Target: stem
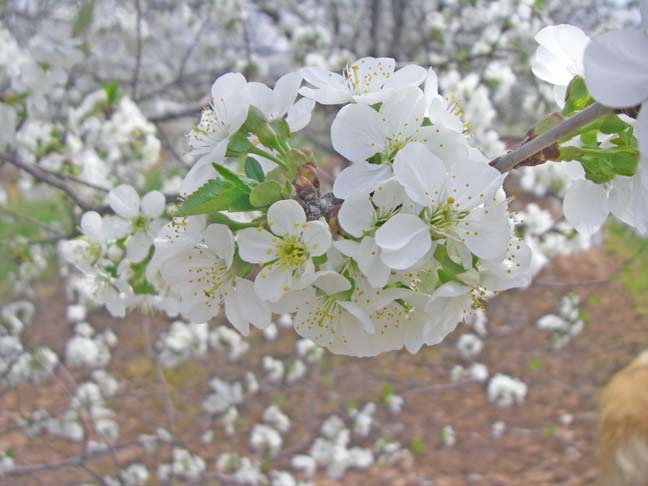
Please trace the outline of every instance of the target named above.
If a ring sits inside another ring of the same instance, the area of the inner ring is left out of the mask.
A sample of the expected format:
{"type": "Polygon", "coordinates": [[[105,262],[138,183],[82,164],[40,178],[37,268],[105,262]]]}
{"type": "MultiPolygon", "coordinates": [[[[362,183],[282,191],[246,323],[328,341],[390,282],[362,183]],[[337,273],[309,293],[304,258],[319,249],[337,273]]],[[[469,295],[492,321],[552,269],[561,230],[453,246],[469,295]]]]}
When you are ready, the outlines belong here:
{"type": "Polygon", "coordinates": [[[250,153],[255,153],[253,154],[259,155],[272,161],[282,168],[283,170],[287,171],[288,168],[285,162],[281,160],[269,153],[263,150],[256,147],[250,148],[250,153]]]}
{"type": "Polygon", "coordinates": [[[615,112],[613,108],[607,107],[598,103],[594,103],[572,117],[565,120],[541,135],[535,138],[504,155],[491,161],[490,164],[503,173],[511,170],[527,159],[555,143],[570,134],[576,131],[581,127],[588,124],[597,119],[615,112]]]}
{"type": "Polygon", "coordinates": [[[98,208],[91,204],[87,203],[78,196],[71,187],[62,180],[49,174],[34,164],[28,164],[9,154],[0,153],[0,159],[5,161],[28,173],[39,181],[47,184],[63,192],[80,208],[84,211],[96,210],[98,208]]]}

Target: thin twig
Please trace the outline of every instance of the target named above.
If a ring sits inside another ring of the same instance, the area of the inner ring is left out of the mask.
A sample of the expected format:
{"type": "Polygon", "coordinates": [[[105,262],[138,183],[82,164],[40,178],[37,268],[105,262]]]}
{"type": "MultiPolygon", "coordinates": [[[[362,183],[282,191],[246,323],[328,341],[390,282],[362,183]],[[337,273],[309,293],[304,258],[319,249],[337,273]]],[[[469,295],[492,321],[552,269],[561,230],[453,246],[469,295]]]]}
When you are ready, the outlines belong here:
{"type": "Polygon", "coordinates": [[[506,154],[491,161],[490,164],[503,173],[511,170],[524,161],[567,136],[582,127],[603,116],[614,113],[614,109],[605,106],[598,103],[594,103],[577,114],[563,121],[546,132],[506,154]]]}
{"type": "Polygon", "coordinates": [[[142,13],[141,0],[135,0],[136,16],[136,51],[131,90],[131,95],[134,100],[137,100],[137,90],[141,66],[142,46],[142,36],[141,27],[142,13]]]}
{"type": "Polygon", "coordinates": [[[78,196],[70,186],[60,179],[45,172],[35,165],[26,163],[11,155],[4,153],[0,153],[0,158],[20,169],[28,173],[38,180],[64,192],[78,207],[85,211],[95,210],[96,207],[87,203],[78,196]]]}

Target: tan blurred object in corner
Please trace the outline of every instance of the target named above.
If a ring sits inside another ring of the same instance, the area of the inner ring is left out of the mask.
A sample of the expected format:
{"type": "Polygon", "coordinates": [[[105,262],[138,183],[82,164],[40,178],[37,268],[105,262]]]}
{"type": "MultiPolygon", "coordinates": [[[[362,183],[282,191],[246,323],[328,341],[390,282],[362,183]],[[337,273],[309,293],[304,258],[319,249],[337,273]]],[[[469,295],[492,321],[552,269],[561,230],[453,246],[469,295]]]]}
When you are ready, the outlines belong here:
{"type": "Polygon", "coordinates": [[[648,486],[648,351],[644,351],[628,366],[614,375],[603,391],[601,398],[601,411],[599,427],[599,461],[600,475],[597,486],[648,486]]]}

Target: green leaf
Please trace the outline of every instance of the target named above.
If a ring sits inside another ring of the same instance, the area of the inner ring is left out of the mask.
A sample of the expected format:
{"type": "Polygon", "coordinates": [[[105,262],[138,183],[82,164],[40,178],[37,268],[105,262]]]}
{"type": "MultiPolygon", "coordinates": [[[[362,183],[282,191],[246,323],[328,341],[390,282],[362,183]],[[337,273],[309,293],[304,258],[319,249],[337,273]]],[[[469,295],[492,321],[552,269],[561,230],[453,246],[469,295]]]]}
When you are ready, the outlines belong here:
{"type": "Polygon", "coordinates": [[[226,156],[232,158],[239,158],[246,157],[250,153],[254,152],[254,146],[248,139],[248,135],[240,129],[230,137],[227,148],[226,156]]]}
{"type": "Polygon", "coordinates": [[[590,95],[587,89],[584,79],[580,76],[576,76],[571,81],[567,89],[565,104],[562,114],[566,116],[570,115],[575,112],[582,110],[594,102],[594,100],[590,95]]]}
{"type": "Polygon", "coordinates": [[[274,149],[281,153],[285,152],[285,148],[280,141],[276,132],[260,110],[254,106],[250,106],[247,117],[241,129],[243,132],[255,134],[263,146],[274,149]]]}
{"type": "Polygon", "coordinates": [[[571,146],[566,146],[564,147],[560,147],[560,151],[559,160],[562,161],[573,161],[578,159],[583,156],[583,152],[579,147],[571,146]]]}
{"type": "Polygon", "coordinates": [[[232,211],[232,212],[253,210],[255,208],[250,204],[249,197],[250,191],[244,186],[242,187],[224,179],[213,179],[208,182],[186,198],[179,210],[178,216],[185,216],[203,214],[213,214],[219,211],[232,211]]]}
{"type": "Polygon", "coordinates": [[[252,205],[257,208],[266,207],[279,200],[282,199],[282,187],[277,181],[271,180],[267,180],[267,181],[260,183],[252,189],[249,196],[249,200],[252,205]]]}
{"type": "Polygon", "coordinates": [[[596,147],[598,143],[598,131],[596,130],[592,130],[590,131],[582,134],[580,138],[583,145],[592,147],[596,147]]]}
{"type": "Polygon", "coordinates": [[[259,162],[255,159],[251,157],[247,157],[245,161],[244,167],[245,173],[248,177],[257,181],[261,182],[265,179],[265,175],[263,171],[262,167],[259,162]]]}
{"type": "Polygon", "coordinates": [[[75,16],[72,27],[72,36],[77,37],[86,32],[92,24],[94,16],[94,0],[84,0],[81,5],[75,16]]]}
{"type": "Polygon", "coordinates": [[[622,120],[616,115],[610,115],[601,119],[600,131],[605,134],[620,133],[630,126],[622,120]]]}
{"type": "Polygon", "coordinates": [[[226,215],[220,212],[214,212],[210,214],[210,221],[214,223],[223,224],[227,226],[232,230],[235,231],[246,228],[255,227],[259,226],[261,224],[256,220],[249,222],[242,222],[236,221],[230,218],[226,215]]]}
{"type": "Polygon", "coordinates": [[[114,105],[118,101],[120,97],[119,88],[119,81],[115,80],[109,83],[103,83],[102,88],[106,95],[107,99],[107,103],[110,105],[114,105]]]}
{"type": "Polygon", "coordinates": [[[443,245],[437,245],[434,254],[434,258],[441,264],[443,272],[444,272],[451,277],[451,280],[456,280],[456,276],[466,272],[463,266],[453,261],[449,256],[447,252],[447,248],[443,245]]]}
{"type": "Polygon", "coordinates": [[[153,255],[155,247],[151,246],[146,258],[140,262],[130,264],[131,269],[133,272],[133,276],[129,279],[129,283],[134,293],[138,295],[153,295],[157,294],[155,287],[146,279],[145,275],[147,266],[153,255]]]}
{"type": "Polygon", "coordinates": [[[640,158],[640,153],[636,148],[626,147],[628,148],[610,149],[606,150],[611,153],[610,157],[611,157],[616,174],[624,176],[633,176],[636,172],[640,158]]]}
{"type": "Polygon", "coordinates": [[[612,163],[604,158],[594,155],[587,155],[580,158],[581,164],[585,171],[586,178],[594,183],[601,184],[611,181],[616,176],[612,163]]]}
{"type": "Polygon", "coordinates": [[[288,124],[282,117],[269,123],[277,135],[281,144],[285,149],[289,148],[289,141],[291,137],[291,133],[290,128],[288,124]]]}
{"type": "Polygon", "coordinates": [[[232,270],[234,274],[242,278],[247,277],[250,273],[252,269],[253,265],[241,259],[237,251],[233,258],[232,270]]]}
{"type": "Polygon", "coordinates": [[[256,185],[257,181],[253,179],[245,178],[247,177],[240,176],[228,168],[224,166],[217,163],[213,163],[212,165],[217,172],[227,181],[231,183],[236,186],[248,191],[254,186],[256,185]]]}

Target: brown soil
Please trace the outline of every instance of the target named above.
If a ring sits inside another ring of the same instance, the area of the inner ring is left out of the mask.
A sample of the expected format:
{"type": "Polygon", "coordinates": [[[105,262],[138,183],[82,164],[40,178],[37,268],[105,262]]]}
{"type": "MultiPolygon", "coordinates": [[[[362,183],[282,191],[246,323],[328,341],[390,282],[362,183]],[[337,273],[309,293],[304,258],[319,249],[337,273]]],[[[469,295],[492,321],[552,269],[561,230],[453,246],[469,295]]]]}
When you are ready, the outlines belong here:
{"type": "MultiPolygon", "coordinates": [[[[243,418],[237,439],[226,438],[219,425],[214,424],[215,439],[206,447],[197,439],[211,425],[200,409],[210,378],[240,379],[246,369],[253,368],[262,383],[259,361],[266,354],[285,359],[292,357],[295,338],[290,331],[283,330],[277,340],[269,343],[257,334],[247,355],[239,363],[228,363],[225,357],[212,353],[166,374],[173,404],[173,425],[180,439],[205,459],[211,471],[219,454],[229,449],[254,457],[246,443],[251,428],[266,405],[275,399],[291,417],[293,425],[285,440],[285,452],[273,462],[276,469],[287,469],[291,453],[307,449],[324,417],[333,412],[345,417],[347,405],[380,400],[383,388],[389,383],[405,400],[404,412],[395,419],[378,406],[377,425],[370,438],[360,444],[369,444],[382,435],[388,435],[408,446],[417,437],[426,449],[415,455],[412,468],[376,464],[367,471],[351,471],[338,482],[319,476],[314,484],[455,486],[466,485],[590,485],[595,477],[596,422],[597,396],[605,382],[647,345],[647,317],[636,317],[632,300],[618,280],[606,281],[619,267],[622,261],[599,248],[579,255],[555,259],[528,290],[506,292],[488,304],[489,334],[481,359],[492,373],[503,372],[521,378],[530,386],[525,404],[501,410],[487,402],[484,385],[474,384],[439,389],[436,385],[448,383],[450,367],[460,362],[454,346],[461,328],[442,345],[411,355],[404,351],[387,354],[375,359],[354,359],[327,355],[318,369],[311,369],[304,380],[281,389],[264,383],[261,392],[240,410],[243,418]],[[551,351],[548,333],[536,329],[535,322],[543,314],[556,311],[561,296],[572,291],[580,295],[588,320],[584,331],[560,351],[551,351]],[[457,431],[457,445],[445,448],[439,440],[439,431],[449,423],[457,431]],[[501,438],[492,438],[491,427],[499,419],[508,425],[501,438]],[[563,414],[573,414],[572,425],[561,424],[563,414]],[[529,366],[532,359],[539,367],[529,366]]],[[[134,441],[139,433],[152,433],[158,425],[168,426],[161,385],[147,356],[139,314],[117,322],[98,310],[89,319],[97,329],[111,325],[121,340],[110,369],[122,381],[122,390],[110,405],[120,413],[120,445],[134,441]]],[[[44,407],[52,412],[64,409],[69,398],[60,383],[55,382],[41,387],[22,386],[12,391],[0,391],[0,449],[11,448],[19,466],[55,462],[80,453],[80,445],[45,436],[29,440],[15,430],[14,421],[18,413],[44,407]]],[[[28,332],[28,343],[47,343],[59,352],[72,330],[64,317],[65,308],[63,294],[54,281],[38,289],[38,313],[28,332]]],[[[93,479],[88,473],[74,467],[35,476],[0,480],[2,486],[79,484],[93,479]]],[[[124,447],[115,454],[87,463],[96,474],[114,474],[112,460],[125,464],[137,460],[154,466],[168,456],[168,449],[162,449],[155,458],[143,457],[137,447],[124,447]]],[[[154,337],[169,324],[159,317],[150,317],[154,337]]],[[[84,373],[74,373],[75,380],[84,380],[84,373]]]]}

